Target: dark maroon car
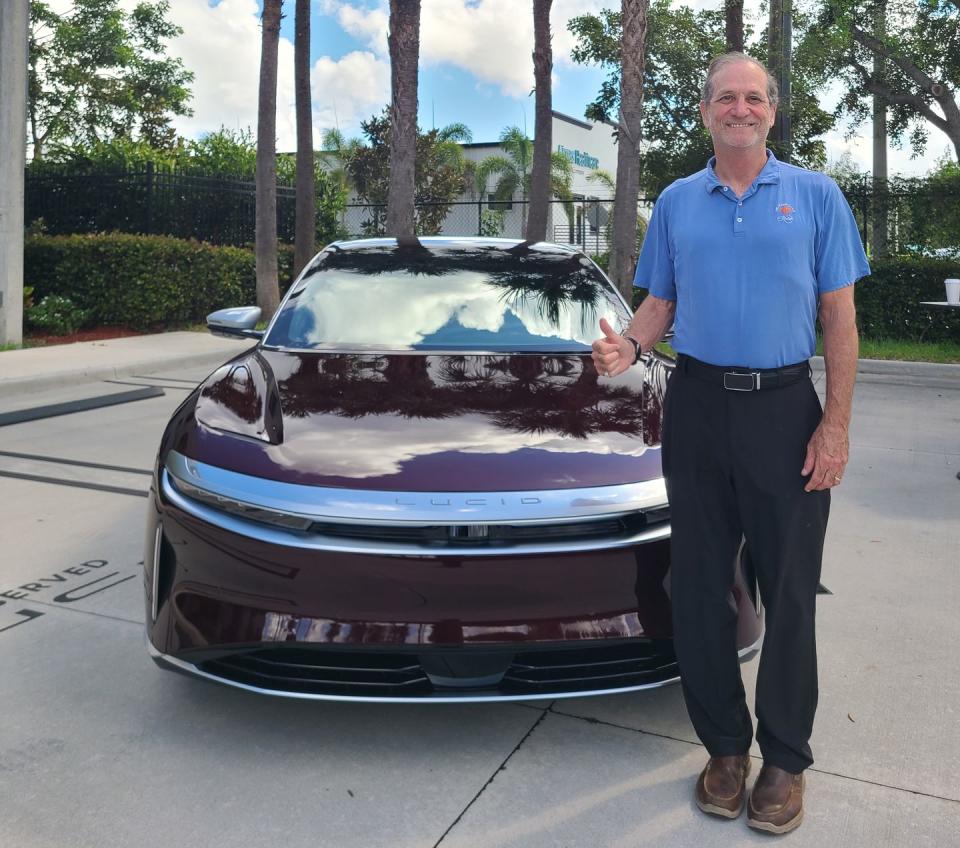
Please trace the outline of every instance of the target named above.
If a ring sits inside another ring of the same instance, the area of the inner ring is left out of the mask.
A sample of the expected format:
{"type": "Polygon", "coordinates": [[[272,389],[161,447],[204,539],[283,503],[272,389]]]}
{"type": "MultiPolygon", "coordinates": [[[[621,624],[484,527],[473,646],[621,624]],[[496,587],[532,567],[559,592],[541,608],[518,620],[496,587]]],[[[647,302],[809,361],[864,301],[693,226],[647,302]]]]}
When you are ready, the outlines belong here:
{"type": "MultiPolygon", "coordinates": [[[[225,310],[210,317],[211,330],[260,339],[207,378],[175,412],[162,438],[150,500],[145,563],[148,644],[158,665],[249,690],[291,697],[357,700],[496,700],[575,696],[642,689],[676,680],[668,589],[670,523],[659,449],[663,394],[673,361],[654,353],[616,379],[598,379],[589,351],[601,317],[623,328],[630,315],[618,292],[589,258],[569,247],[498,240],[437,238],[402,245],[387,239],[334,243],[319,254],[291,287],[265,333],[253,331],[259,310],[225,310]]],[[[762,631],[748,558],[741,557],[734,597],[740,611],[742,656],[751,653],[762,631]]]]}

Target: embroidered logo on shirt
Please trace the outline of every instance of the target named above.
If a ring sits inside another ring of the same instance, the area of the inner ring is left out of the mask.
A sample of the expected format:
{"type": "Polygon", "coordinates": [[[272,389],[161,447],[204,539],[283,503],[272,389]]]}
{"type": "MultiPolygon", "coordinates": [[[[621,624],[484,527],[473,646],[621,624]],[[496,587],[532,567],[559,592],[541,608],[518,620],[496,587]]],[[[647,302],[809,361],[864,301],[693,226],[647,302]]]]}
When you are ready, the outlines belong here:
{"type": "Polygon", "coordinates": [[[779,213],[777,219],[779,222],[788,223],[792,223],[794,219],[793,218],[794,208],[788,204],[782,204],[777,207],[776,211],[779,213]]]}

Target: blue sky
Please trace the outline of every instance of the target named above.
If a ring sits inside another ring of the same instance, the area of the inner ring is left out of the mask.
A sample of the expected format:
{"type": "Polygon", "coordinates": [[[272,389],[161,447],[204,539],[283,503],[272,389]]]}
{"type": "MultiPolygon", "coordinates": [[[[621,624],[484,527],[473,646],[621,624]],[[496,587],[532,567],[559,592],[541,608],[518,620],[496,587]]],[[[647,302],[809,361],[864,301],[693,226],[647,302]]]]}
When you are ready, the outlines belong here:
{"type": "MultiPolygon", "coordinates": [[[[465,123],[473,133],[474,141],[495,140],[505,126],[515,125],[523,128],[525,122],[532,138],[534,121],[534,98],[530,96],[507,96],[495,83],[479,81],[468,69],[450,64],[424,63],[418,78],[419,123],[422,128],[440,127],[457,122],[465,123]]],[[[313,57],[326,56],[337,62],[352,52],[368,49],[368,43],[344,30],[335,11],[325,11],[323,4],[315,4],[311,25],[311,51],[313,57]]],[[[554,110],[582,118],[586,104],[594,100],[605,74],[598,68],[566,64],[557,75],[563,79],[554,92],[554,110]]],[[[292,6],[282,19],[281,34],[292,42],[294,38],[294,17],[292,6]]],[[[353,6],[374,12],[381,4],[367,2],[353,2],[353,6]]],[[[422,14],[429,14],[432,0],[424,0],[422,14]]]]}

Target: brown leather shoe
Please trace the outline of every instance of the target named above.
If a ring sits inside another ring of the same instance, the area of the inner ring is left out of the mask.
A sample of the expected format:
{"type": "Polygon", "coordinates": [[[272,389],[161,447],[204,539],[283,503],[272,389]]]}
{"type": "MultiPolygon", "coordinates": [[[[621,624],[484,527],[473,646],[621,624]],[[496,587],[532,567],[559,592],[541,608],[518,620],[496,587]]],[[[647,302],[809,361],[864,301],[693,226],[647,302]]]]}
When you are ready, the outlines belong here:
{"type": "Polygon", "coordinates": [[[778,767],[764,764],[755,783],[749,798],[747,824],[753,828],[776,834],[784,834],[798,827],[803,818],[804,773],[792,774],[778,767]]]}
{"type": "Polygon", "coordinates": [[[750,754],[711,757],[697,781],[695,795],[697,805],[703,812],[732,819],[736,818],[740,815],[744,804],[746,779],[751,767],[750,754]]]}

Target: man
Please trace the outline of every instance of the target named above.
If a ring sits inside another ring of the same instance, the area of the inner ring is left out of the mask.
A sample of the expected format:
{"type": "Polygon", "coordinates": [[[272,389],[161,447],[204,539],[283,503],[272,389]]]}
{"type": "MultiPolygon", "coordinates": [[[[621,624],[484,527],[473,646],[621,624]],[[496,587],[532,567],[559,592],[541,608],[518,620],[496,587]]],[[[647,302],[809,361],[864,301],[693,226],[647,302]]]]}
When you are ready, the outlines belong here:
{"type": "Polygon", "coordinates": [[[638,264],[635,284],[650,290],[622,337],[601,320],[604,337],[593,344],[597,371],[611,377],[622,373],[674,323],[678,364],[666,393],[662,457],[672,515],[671,586],[676,647],[690,720],[711,757],[696,783],[695,800],[704,812],[735,819],[745,804],[753,728],[740,675],[736,644],[736,611],[731,599],[735,559],[743,538],[755,568],[767,620],[756,691],[757,737],[764,761],[747,803],[749,826],[774,833],[788,833],[803,820],[803,771],[813,763],[809,742],[817,700],[814,616],[831,489],[841,482],[848,455],[848,429],[858,349],[852,283],[870,272],[853,217],[836,184],[825,176],[778,162],[764,146],[778,104],[776,83],[760,62],[733,52],[711,62],[700,103],[701,116],[712,137],[715,154],[703,171],[673,183],[657,201],[638,264]],[[815,321],[819,317],[823,332],[827,398],[823,410],[811,381],[808,360],[815,350],[815,321]]]}

